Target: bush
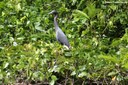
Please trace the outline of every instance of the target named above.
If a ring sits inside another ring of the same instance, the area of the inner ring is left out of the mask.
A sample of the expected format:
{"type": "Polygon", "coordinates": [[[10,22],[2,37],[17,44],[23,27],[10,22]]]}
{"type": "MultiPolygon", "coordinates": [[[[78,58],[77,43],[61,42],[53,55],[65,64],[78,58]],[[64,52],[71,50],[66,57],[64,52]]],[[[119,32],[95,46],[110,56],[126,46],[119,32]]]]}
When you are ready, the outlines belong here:
{"type": "Polygon", "coordinates": [[[71,84],[75,85],[80,84],[84,85],[85,84],[125,84],[128,82],[128,78],[127,74],[128,70],[128,44],[127,46],[128,40],[128,23],[127,25],[128,19],[128,6],[127,2],[117,2],[119,3],[114,2],[108,3],[104,1],[91,1],[79,0],[81,1],[73,0],[61,0],[63,1],[57,0],[53,1],[47,0],[9,0],[2,0],[0,3],[0,49],[0,84],[18,84],[22,83],[27,84],[48,84],[52,85],[57,84],[71,84]],[[53,24],[53,16],[47,14],[54,9],[59,12],[59,16],[58,20],[60,28],[65,32],[67,36],[72,47],[72,50],[67,50],[57,42],[55,38],[55,34],[53,24]]]}

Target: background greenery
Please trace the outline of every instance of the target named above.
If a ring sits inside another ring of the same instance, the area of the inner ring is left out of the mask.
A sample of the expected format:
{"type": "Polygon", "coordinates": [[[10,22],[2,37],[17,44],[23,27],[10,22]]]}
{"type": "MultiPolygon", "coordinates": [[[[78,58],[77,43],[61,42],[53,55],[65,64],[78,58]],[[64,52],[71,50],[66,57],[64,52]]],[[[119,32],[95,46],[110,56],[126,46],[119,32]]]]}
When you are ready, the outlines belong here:
{"type": "Polygon", "coordinates": [[[52,85],[57,84],[70,85],[70,84],[74,85],[97,84],[117,84],[124,85],[128,83],[128,22],[128,3],[112,3],[114,2],[107,4],[106,1],[100,0],[95,1],[91,0],[90,1],[82,0],[1,0],[0,3],[0,84],[14,84],[18,83],[31,84],[50,84],[52,85]],[[67,50],[56,41],[55,36],[53,21],[53,16],[47,14],[54,9],[59,12],[59,16],[58,20],[60,28],[65,32],[72,47],[72,50],[67,50]]]}

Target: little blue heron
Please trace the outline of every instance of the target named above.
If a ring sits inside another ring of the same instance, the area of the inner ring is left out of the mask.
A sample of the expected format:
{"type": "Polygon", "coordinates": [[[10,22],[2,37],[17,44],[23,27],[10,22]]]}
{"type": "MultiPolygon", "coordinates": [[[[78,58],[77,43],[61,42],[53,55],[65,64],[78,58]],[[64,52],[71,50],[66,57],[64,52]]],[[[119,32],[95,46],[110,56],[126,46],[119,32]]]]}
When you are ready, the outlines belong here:
{"type": "Polygon", "coordinates": [[[58,14],[59,13],[55,10],[52,11],[48,14],[53,14],[54,16],[54,24],[55,28],[56,36],[57,41],[64,45],[66,45],[69,49],[70,47],[70,45],[66,36],[63,31],[59,28],[57,21],[58,14]]]}

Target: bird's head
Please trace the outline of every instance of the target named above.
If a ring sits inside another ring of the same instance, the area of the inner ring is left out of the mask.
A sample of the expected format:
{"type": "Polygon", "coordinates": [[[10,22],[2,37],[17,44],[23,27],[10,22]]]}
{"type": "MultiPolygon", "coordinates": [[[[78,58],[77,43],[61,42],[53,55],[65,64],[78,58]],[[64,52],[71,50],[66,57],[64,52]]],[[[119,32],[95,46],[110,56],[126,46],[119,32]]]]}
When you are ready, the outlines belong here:
{"type": "Polygon", "coordinates": [[[58,15],[58,12],[55,10],[52,11],[48,14],[51,14],[55,16],[56,15],[58,15]]]}

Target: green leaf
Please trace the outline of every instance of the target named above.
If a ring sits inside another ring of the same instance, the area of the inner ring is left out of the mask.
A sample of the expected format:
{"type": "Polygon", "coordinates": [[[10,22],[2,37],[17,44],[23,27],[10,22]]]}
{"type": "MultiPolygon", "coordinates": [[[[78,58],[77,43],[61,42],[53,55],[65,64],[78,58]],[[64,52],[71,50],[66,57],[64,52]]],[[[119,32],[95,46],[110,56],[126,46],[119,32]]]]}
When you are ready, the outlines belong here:
{"type": "Polygon", "coordinates": [[[92,18],[97,15],[95,14],[99,11],[95,8],[95,4],[94,3],[90,3],[86,6],[88,7],[86,8],[88,12],[88,16],[91,18],[92,18]]]}
{"type": "Polygon", "coordinates": [[[105,55],[100,55],[99,58],[102,58],[110,62],[117,63],[119,63],[120,60],[115,56],[105,55]]]}
{"type": "Polygon", "coordinates": [[[40,27],[40,22],[36,22],[35,25],[35,29],[37,29],[39,31],[43,31],[41,25],[40,27]]]}
{"type": "Polygon", "coordinates": [[[78,10],[75,10],[73,11],[74,21],[82,20],[83,23],[85,23],[85,21],[89,19],[88,15],[82,11],[78,10]]]}
{"type": "Polygon", "coordinates": [[[126,68],[127,70],[128,68],[128,63],[125,63],[122,67],[126,68]]]}
{"type": "Polygon", "coordinates": [[[55,85],[55,80],[56,82],[57,78],[55,75],[52,75],[51,78],[52,79],[50,83],[50,85],[55,85]]]}
{"type": "Polygon", "coordinates": [[[73,55],[69,52],[66,52],[65,55],[67,57],[71,57],[73,55]]]}
{"type": "Polygon", "coordinates": [[[88,75],[86,72],[82,72],[77,76],[80,77],[81,77],[81,78],[88,75]]]}
{"type": "Polygon", "coordinates": [[[54,75],[53,76],[52,74],[51,79],[55,81],[57,80],[57,77],[54,75]]]}
{"type": "Polygon", "coordinates": [[[114,76],[118,73],[113,71],[109,73],[108,72],[108,76],[114,76]]]}
{"type": "Polygon", "coordinates": [[[6,68],[10,65],[9,64],[7,61],[4,65],[4,68],[6,68]]]}
{"type": "Polygon", "coordinates": [[[76,71],[74,71],[70,74],[73,76],[76,75],[76,71]]]}

